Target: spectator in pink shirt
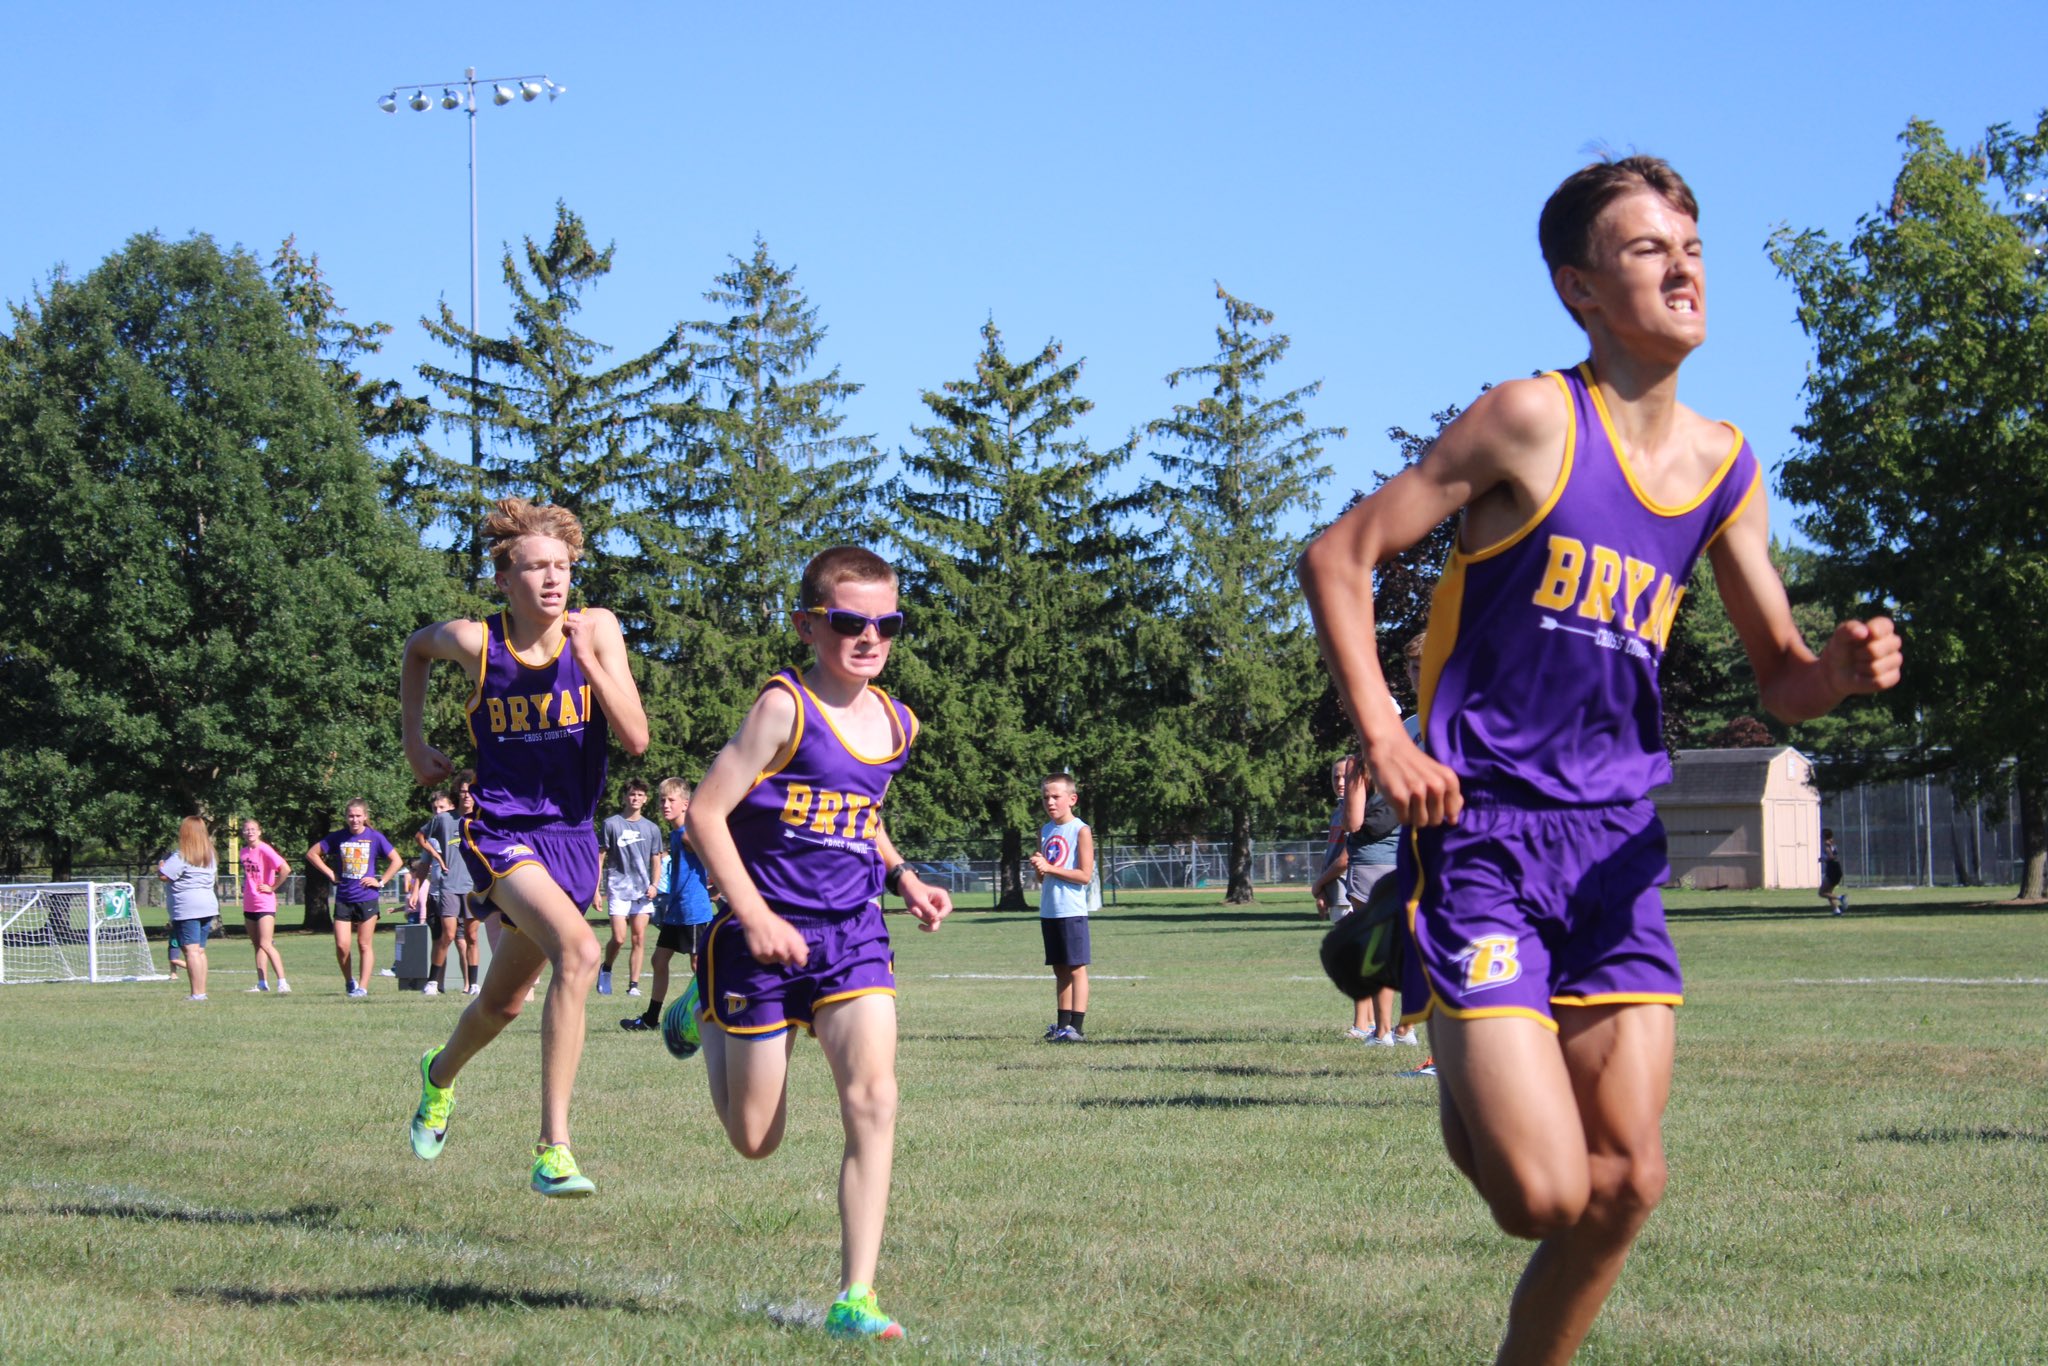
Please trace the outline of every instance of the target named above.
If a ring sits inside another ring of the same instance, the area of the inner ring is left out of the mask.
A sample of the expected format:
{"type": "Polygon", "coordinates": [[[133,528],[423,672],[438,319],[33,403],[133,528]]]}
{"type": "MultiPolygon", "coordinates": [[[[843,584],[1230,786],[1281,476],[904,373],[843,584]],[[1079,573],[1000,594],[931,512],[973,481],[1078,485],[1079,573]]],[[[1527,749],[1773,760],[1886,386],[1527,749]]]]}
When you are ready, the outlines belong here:
{"type": "Polygon", "coordinates": [[[242,876],[242,907],[245,925],[255,953],[257,982],[251,993],[270,992],[272,979],[279,994],[287,994],[291,991],[280,957],[274,947],[274,923],[277,903],[276,891],[290,872],[288,861],[263,839],[259,823],[252,818],[242,822],[240,860],[242,876]],[[267,965],[271,976],[266,976],[267,965]]]}

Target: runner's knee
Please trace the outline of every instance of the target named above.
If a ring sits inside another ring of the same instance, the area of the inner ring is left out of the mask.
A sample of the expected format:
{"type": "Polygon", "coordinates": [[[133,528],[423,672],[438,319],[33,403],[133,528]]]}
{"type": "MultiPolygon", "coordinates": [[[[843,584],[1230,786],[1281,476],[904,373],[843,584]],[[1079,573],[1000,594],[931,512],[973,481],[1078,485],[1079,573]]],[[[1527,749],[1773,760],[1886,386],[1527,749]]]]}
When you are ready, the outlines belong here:
{"type": "Polygon", "coordinates": [[[1584,1177],[1574,1180],[1564,1173],[1521,1172],[1506,1180],[1500,1180],[1481,1188],[1499,1228],[1512,1236],[1538,1242],[1575,1226],[1587,1213],[1589,1193],[1584,1177]]]}
{"type": "Polygon", "coordinates": [[[873,1131],[892,1126],[896,1118],[898,1099],[897,1083],[893,1075],[870,1079],[856,1079],[847,1085],[841,1096],[842,1120],[849,1131],[873,1131]]]}
{"type": "Polygon", "coordinates": [[[1667,1181],[1667,1166],[1659,1146],[1647,1152],[1603,1157],[1595,1160],[1587,1216],[1604,1224],[1630,1227],[1640,1224],[1661,1201],[1667,1181]]]}

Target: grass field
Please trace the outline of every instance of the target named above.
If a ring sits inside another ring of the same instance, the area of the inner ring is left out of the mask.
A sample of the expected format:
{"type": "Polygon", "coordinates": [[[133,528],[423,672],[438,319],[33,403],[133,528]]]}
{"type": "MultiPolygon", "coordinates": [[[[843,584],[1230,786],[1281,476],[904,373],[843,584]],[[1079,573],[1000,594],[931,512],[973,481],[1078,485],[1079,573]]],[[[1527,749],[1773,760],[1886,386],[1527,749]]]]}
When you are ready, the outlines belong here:
{"type": "MultiPolygon", "coordinates": [[[[828,1074],[813,1043],[797,1049],[789,1140],[772,1160],[750,1165],[727,1149],[711,1116],[701,1068],[617,1027],[626,998],[595,998],[575,1114],[577,1151],[598,1198],[551,1204],[525,1191],[526,1153],[537,1124],[537,1006],[463,1074],[448,1150],[429,1166],[405,1145],[421,1049],[442,1036],[463,997],[343,999],[325,938],[281,936],[296,994],[254,997],[246,942],[215,940],[213,1001],[183,1006],[169,985],[25,986],[0,990],[0,1107],[10,1152],[0,1184],[0,1360],[813,1361],[1475,1361],[1490,1355],[1526,1246],[1503,1237],[1440,1152],[1433,1083],[1396,1078],[1415,1050],[1363,1049],[1342,1036],[1349,1009],[1318,975],[1305,896],[1281,893],[1240,909],[1203,894],[1126,899],[1095,923],[1096,979],[1085,1047],[1040,1045],[1052,997],[1030,916],[972,912],[933,936],[897,930],[903,1106],[881,1298],[910,1334],[894,1347],[832,1344],[814,1327],[837,1276],[837,1127],[828,1074]]],[[[2048,920],[1977,891],[1857,894],[1849,918],[1828,918],[1812,894],[1675,894],[1673,924],[1690,979],[1667,1129],[1672,1184],[1581,1359],[1595,1362],[2024,1361],[2048,1355],[2048,920]]]]}

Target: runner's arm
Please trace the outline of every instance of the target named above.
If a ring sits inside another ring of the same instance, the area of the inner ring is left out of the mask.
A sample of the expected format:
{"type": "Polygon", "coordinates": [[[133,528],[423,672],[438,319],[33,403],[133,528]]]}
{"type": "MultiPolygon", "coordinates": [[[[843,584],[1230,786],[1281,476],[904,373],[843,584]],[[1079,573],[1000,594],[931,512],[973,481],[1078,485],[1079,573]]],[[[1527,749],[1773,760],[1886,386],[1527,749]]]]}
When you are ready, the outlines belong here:
{"type": "Polygon", "coordinates": [[[1708,549],[1719,593],[1757,676],[1760,697],[1767,710],[1785,722],[1799,722],[1823,715],[1850,695],[1880,692],[1898,683],[1903,646],[1888,616],[1841,623],[1816,657],[1795,625],[1783,583],[1769,556],[1769,523],[1766,491],[1759,485],[1747,504],[1708,549]]]}
{"type": "Polygon", "coordinates": [[[586,608],[564,617],[564,630],[577,663],[589,678],[594,694],[623,750],[634,757],[644,753],[649,743],[649,730],[642,703],[630,670],[626,648],[616,615],[604,608],[586,608]]]}
{"type": "Polygon", "coordinates": [[[805,965],[809,949],[798,932],[767,905],[746,870],[727,821],[751,786],[794,744],[797,713],[795,700],[784,687],[767,687],[756,700],[735,735],[713,761],[692,801],[688,836],[747,938],[749,950],[759,961],[805,965]]]}
{"type": "Polygon", "coordinates": [[[452,662],[473,677],[481,663],[485,639],[483,623],[455,619],[423,627],[408,638],[402,663],[400,692],[403,742],[407,760],[417,782],[426,787],[448,780],[455,771],[444,753],[427,742],[424,731],[424,711],[428,679],[434,661],[452,662]]]}
{"type": "Polygon", "coordinates": [[[910,914],[919,921],[920,929],[934,932],[953,909],[949,890],[929,886],[910,868],[895,847],[885,828],[877,827],[876,846],[885,870],[903,869],[896,882],[897,894],[903,899],[910,914]]]}
{"type": "Polygon", "coordinates": [[[1551,380],[1506,382],[1483,394],[1443,432],[1418,463],[1402,471],[1344,515],[1309,546],[1298,562],[1298,574],[1316,626],[1319,644],[1342,703],[1360,737],[1368,766],[1406,825],[1455,823],[1464,803],[1454,773],[1421,752],[1405,732],[1379,664],[1373,610],[1373,575],[1377,566],[1416,544],[1439,524],[1485,497],[1534,507],[1549,490],[1533,491],[1547,467],[1553,484],[1570,414],[1551,380]]]}

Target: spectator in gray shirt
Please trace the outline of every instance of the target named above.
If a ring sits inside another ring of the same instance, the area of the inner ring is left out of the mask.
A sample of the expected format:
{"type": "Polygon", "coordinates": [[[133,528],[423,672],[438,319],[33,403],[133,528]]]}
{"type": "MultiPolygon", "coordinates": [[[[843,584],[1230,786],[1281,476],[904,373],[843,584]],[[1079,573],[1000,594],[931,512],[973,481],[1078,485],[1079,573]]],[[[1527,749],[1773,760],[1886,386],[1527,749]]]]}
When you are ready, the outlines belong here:
{"type": "Polygon", "coordinates": [[[170,914],[172,943],[183,948],[190,981],[189,1001],[207,1000],[207,945],[210,924],[220,910],[215,890],[218,861],[204,818],[192,815],[181,822],[177,848],[159,866],[159,875],[167,884],[166,897],[170,914]]]}

